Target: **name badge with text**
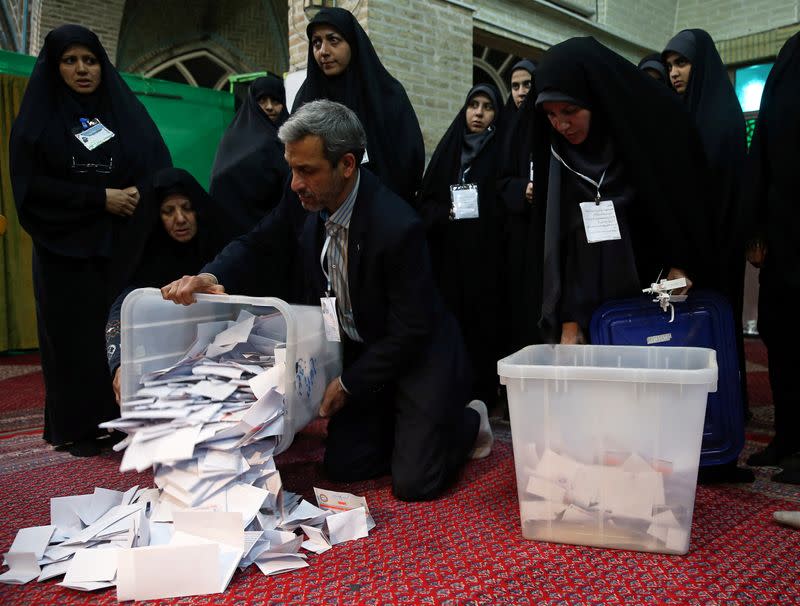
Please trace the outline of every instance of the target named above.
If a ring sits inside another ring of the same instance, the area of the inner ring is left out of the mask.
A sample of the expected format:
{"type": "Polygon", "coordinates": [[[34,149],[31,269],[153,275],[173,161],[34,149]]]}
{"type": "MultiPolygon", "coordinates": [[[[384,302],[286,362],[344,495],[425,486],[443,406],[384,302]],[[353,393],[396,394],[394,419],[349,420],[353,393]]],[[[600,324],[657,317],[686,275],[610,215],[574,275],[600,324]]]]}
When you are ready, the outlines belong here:
{"type": "Polygon", "coordinates": [[[336,308],[336,297],[325,296],[320,299],[325,332],[327,340],[333,342],[341,342],[339,323],[336,308]]]}
{"type": "Polygon", "coordinates": [[[479,205],[478,186],[472,182],[468,184],[454,185],[450,185],[452,207],[454,220],[471,219],[479,218],[479,205]]]}
{"type": "Polygon", "coordinates": [[[93,120],[89,128],[78,133],[74,133],[76,137],[88,150],[92,150],[98,147],[115,136],[115,134],[104,126],[99,120],[93,120]]]}
{"type": "Polygon", "coordinates": [[[580,203],[586,235],[588,243],[596,243],[621,239],[613,201],[609,200],[597,202],[593,201],[580,203]]]}

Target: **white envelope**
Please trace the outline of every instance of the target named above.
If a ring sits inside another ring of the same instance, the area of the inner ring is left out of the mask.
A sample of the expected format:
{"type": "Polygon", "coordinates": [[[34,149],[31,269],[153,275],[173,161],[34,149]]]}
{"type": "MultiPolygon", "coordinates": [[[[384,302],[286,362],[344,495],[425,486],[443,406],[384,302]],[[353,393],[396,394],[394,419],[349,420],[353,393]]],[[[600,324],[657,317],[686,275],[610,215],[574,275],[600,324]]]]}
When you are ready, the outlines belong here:
{"type": "Polygon", "coordinates": [[[19,530],[9,550],[10,553],[21,553],[19,552],[33,553],[39,561],[42,558],[56,529],[54,525],[42,526],[24,528],[19,530]]]}
{"type": "Polygon", "coordinates": [[[64,560],[41,567],[41,573],[36,581],[40,582],[54,578],[65,574],[70,566],[71,562],[70,560],[64,560]]]}
{"type": "Polygon", "coordinates": [[[72,587],[85,583],[101,583],[113,581],[116,577],[117,565],[117,555],[121,550],[110,548],[94,548],[77,551],[71,560],[62,584],[72,587]]]}
{"type": "Polygon", "coordinates": [[[269,552],[261,554],[255,562],[264,575],[273,575],[298,569],[308,567],[308,563],[298,554],[294,554],[272,553],[269,552]]]}
{"type": "Polygon", "coordinates": [[[325,520],[331,545],[336,545],[340,543],[361,538],[368,537],[366,510],[362,507],[354,509],[330,515],[325,520]]]}
{"type": "Polygon", "coordinates": [[[5,553],[5,563],[9,566],[9,570],[0,575],[0,583],[13,584],[24,584],[40,576],[41,570],[38,563],[38,559],[34,553],[27,552],[5,553]]]}
{"type": "Polygon", "coordinates": [[[173,511],[174,527],[175,532],[181,532],[201,537],[213,541],[225,544],[240,550],[244,550],[245,539],[241,514],[237,512],[227,512],[187,510],[188,511],[173,511]]]}
{"type": "Polygon", "coordinates": [[[219,593],[221,589],[220,558],[220,544],[210,542],[202,544],[150,546],[120,551],[118,555],[117,588],[117,601],[157,599],[219,593]]]}
{"type": "Polygon", "coordinates": [[[301,525],[300,527],[308,538],[308,540],[304,541],[301,546],[305,549],[320,554],[332,548],[328,538],[322,530],[311,526],[301,525]]]}

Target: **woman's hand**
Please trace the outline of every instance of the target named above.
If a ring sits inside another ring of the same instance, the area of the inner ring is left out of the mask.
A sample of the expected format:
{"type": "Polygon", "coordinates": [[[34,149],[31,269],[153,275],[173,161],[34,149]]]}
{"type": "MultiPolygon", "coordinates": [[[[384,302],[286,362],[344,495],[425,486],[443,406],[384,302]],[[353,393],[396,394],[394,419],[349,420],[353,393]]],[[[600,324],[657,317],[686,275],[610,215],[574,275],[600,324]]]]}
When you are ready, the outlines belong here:
{"type": "Polygon", "coordinates": [[[580,327],[577,322],[566,322],[562,324],[561,344],[584,344],[586,343],[584,335],[580,327]]]}
{"type": "Polygon", "coordinates": [[[135,210],[139,200],[139,195],[138,190],[134,187],[130,187],[124,190],[114,189],[106,189],[106,196],[105,209],[110,213],[120,216],[131,216],[135,210]]]}
{"type": "Polygon", "coordinates": [[[761,268],[763,265],[767,255],[767,244],[760,240],[754,240],[747,245],[746,255],[747,261],[756,268],[761,268]]]}
{"type": "Polygon", "coordinates": [[[667,276],[667,280],[673,280],[681,278],[685,278],[687,284],[685,288],[677,289],[671,293],[677,295],[683,295],[688,293],[691,288],[693,284],[687,275],[682,269],[676,268],[671,268],[667,276]]]}
{"type": "Polygon", "coordinates": [[[533,202],[533,183],[529,182],[526,188],[525,195],[526,200],[529,204],[533,202]]]}
{"type": "Polygon", "coordinates": [[[114,373],[112,384],[117,404],[120,405],[121,396],[120,389],[120,367],[117,367],[114,373]]]}

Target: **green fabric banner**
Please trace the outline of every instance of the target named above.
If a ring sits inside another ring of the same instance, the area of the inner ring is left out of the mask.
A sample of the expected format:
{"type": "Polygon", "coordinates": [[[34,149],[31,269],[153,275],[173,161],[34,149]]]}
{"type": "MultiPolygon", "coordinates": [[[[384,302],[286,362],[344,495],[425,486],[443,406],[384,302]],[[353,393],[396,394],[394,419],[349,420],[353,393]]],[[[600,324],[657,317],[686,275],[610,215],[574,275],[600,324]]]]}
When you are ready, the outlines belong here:
{"type": "MultiPolygon", "coordinates": [[[[2,138],[0,157],[0,215],[4,215],[8,222],[6,233],[0,237],[0,351],[34,348],[38,346],[31,268],[32,242],[18,223],[10,182],[8,146],[11,128],[18,111],[28,78],[37,58],[0,50],[0,134],[2,138]]],[[[234,96],[229,93],[147,78],[134,74],[122,74],[125,80],[144,105],[158,127],[171,153],[174,166],[188,170],[204,187],[208,187],[210,171],[219,141],[234,115],[234,96]]]]}
{"type": "Polygon", "coordinates": [[[27,82],[25,77],[0,74],[0,214],[5,216],[8,222],[6,232],[0,239],[0,351],[36,348],[38,344],[36,325],[35,305],[33,296],[31,262],[32,258],[32,243],[30,237],[19,225],[12,190],[9,165],[9,141],[11,128],[20,106],[27,82]]]}

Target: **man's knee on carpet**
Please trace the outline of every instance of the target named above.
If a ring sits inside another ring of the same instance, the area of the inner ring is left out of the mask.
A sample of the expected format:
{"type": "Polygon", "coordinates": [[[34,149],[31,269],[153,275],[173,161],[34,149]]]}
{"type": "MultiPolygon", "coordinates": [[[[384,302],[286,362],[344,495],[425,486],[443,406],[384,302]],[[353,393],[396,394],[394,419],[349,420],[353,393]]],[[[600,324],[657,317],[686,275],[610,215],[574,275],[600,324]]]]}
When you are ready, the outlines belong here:
{"type": "Polygon", "coordinates": [[[406,469],[392,471],[392,484],[393,494],[400,500],[410,502],[431,500],[437,498],[450,483],[452,477],[448,477],[441,473],[433,473],[428,469],[406,469]]]}

